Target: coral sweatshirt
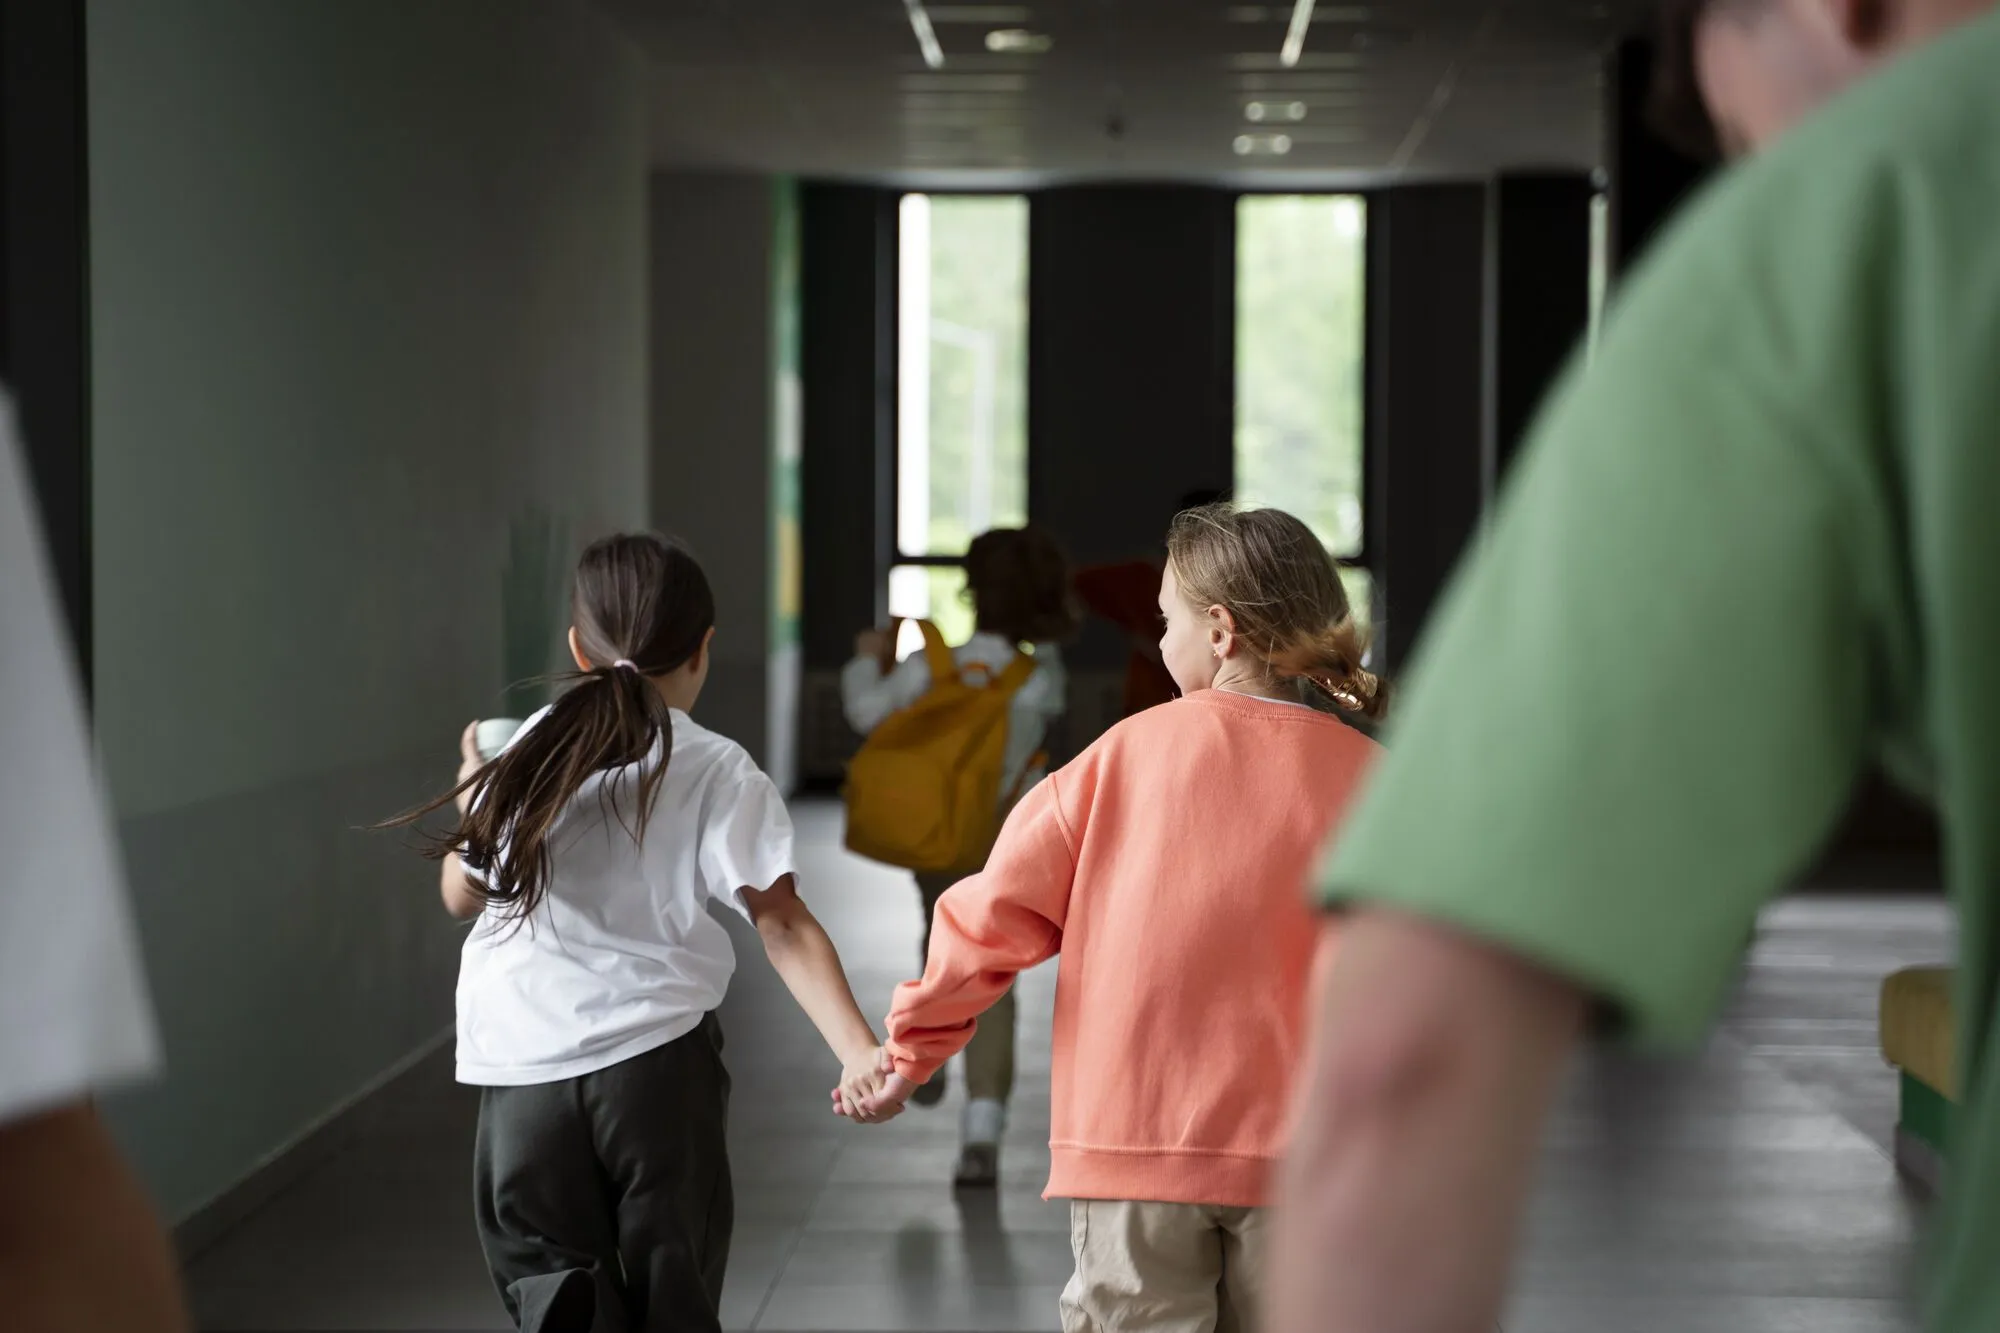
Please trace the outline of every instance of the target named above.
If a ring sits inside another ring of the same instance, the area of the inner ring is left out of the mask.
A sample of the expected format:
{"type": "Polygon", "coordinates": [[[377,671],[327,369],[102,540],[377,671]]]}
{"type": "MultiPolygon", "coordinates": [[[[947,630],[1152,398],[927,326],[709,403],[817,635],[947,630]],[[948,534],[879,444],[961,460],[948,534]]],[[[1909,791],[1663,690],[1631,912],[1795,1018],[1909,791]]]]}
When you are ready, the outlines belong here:
{"type": "Polygon", "coordinates": [[[904,1077],[923,1082],[970,1040],[976,1020],[1022,972],[1061,952],[1055,1010],[1050,1197],[1262,1206],[1284,1141],[1292,1083],[1304,1055],[1307,982],[1319,931],[1305,894],[1306,879],[1378,747],[1342,722],[1304,707],[1210,690],[1130,718],[1026,796],[1007,822],[984,871],[951,889],[938,904],[924,978],[899,988],[888,1023],[890,1052],[904,1077]]]}

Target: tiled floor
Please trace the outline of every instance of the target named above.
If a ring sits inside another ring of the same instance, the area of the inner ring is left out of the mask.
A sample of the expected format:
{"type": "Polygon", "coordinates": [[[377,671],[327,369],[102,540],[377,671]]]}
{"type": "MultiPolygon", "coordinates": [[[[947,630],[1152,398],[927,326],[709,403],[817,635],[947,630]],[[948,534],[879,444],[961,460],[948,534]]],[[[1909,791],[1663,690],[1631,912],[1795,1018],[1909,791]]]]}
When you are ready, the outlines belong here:
{"type": "MultiPolygon", "coordinates": [[[[1874,1053],[1874,988],[1888,969],[1948,953],[1946,916],[1935,903],[1794,899],[1771,912],[1729,1020],[1699,1061],[1663,1066],[1595,1055],[1580,1068],[1553,1127],[1509,1328],[1531,1333],[1901,1333],[1916,1327],[1903,1294],[1919,1213],[1895,1181],[1886,1153],[1894,1084],[1874,1053]]],[[[1022,1002],[1020,1093],[998,1193],[957,1199],[945,1184],[955,1141],[956,1103],[875,1129],[847,1126],[826,1111],[829,1061],[748,937],[738,936],[742,963],[724,1016],[735,1083],[732,1136],[738,1220],[725,1315],[730,1329],[846,1331],[1055,1330],[1057,1295],[1069,1272],[1067,1208],[1037,1197],[1045,1167],[1051,972],[1027,979],[1022,1002]]],[[[488,1285],[469,1219],[469,1153],[475,1101],[441,1063],[391,1121],[262,1210],[194,1263],[189,1277],[203,1329],[244,1331],[501,1330],[507,1322],[488,1285]]],[[[906,881],[841,856],[829,811],[803,812],[809,894],[833,935],[872,1014],[915,963],[916,897],[906,881]]]]}

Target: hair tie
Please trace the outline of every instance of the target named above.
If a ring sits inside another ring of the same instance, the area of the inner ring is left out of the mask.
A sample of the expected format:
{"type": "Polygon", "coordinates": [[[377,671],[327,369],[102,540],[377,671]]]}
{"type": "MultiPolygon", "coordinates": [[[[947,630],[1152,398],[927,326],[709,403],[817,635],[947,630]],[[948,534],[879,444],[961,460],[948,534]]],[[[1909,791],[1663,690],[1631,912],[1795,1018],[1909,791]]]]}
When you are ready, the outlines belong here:
{"type": "Polygon", "coordinates": [[[615,661],[612,665],[614,670],[629,670],[639,674],[639,669],[636,663],[629,659],[621,659],[615,661]]]}

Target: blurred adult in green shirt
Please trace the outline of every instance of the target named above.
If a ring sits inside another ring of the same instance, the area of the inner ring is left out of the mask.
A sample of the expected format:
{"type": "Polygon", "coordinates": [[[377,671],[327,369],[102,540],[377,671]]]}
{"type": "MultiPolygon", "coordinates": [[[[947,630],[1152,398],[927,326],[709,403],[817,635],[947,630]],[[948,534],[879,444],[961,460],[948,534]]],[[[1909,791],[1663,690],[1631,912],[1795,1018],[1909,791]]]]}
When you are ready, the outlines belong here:
{"type": "Polygon", "coordinates": [[[1493,1327],[1548,1105],[1592,1003],[1608,1002],[1632,1039],[1665,1048],[1698,1042],[1723,996],[1755,912],[1814,857],[1867,765],[1878,759],[1936,803],[1962,932],[1958,1012],[1964,1090],[1930,1327],[1955,1333],[2000,1329],[2000,1077],[1995,1016],[2000,944],[2000,17],[1992,0],[1679,0],[1697,82],[1723,145],[1755,153],[1692,204],[1622,294],[1589,373],[1573,373],[1548,404],[1487,541],[1458,577],[1410,682],[1383,766],[1345,829],[1322,886],[1329,905],[1354,906],[1324,991],[1273,1271],[1272,1333],[1468,1333],[1493,1327]]]}

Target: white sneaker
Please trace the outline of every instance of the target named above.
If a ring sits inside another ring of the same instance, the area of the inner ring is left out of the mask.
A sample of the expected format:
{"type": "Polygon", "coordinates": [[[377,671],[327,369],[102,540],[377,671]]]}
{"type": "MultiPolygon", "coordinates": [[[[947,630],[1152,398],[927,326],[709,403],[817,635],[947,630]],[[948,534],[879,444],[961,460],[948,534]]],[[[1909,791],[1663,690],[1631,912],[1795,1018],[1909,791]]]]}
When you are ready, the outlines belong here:
{"type": "Polygon", "coordinates": [[[962,1114],[962,1142],[967,1145],[997,1145],[1004,1135],[1007,1121],[1007,1108],[1004,1102],[991,1099],[975,1099],[967,1103],[962,1114]]]}
{"type": "Polygon", "coordinates": [[[1007,1115],[1005,1104],[997,1100],[981,1099],[968,1102],[962,1114],[962,1150],[954,1175],[954,1185],[958,1188],[985,1189],[997,1186],[999,1142],[1004,1133],[1007,1115]]]}

